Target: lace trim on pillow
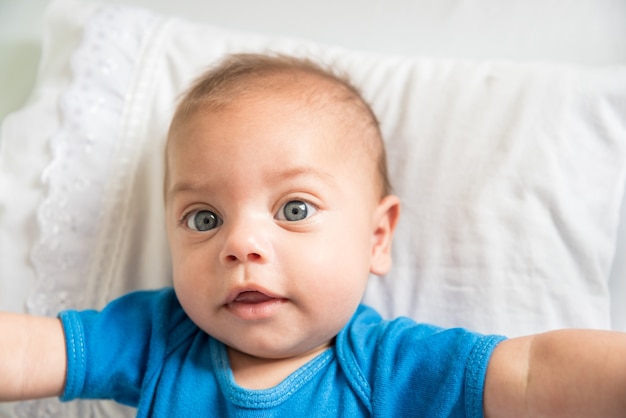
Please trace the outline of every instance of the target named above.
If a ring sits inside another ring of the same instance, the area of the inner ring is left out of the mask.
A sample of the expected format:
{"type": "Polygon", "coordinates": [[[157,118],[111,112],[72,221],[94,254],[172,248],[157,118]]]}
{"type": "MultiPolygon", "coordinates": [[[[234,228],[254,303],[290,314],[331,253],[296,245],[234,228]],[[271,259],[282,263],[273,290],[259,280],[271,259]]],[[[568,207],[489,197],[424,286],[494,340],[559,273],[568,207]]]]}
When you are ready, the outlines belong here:
{"type": "Polygon", "coordinates": [[[48,196],[38,209],[39,239],[31,253],[38,280],[37,287],[27,302],[28,310],[33,313],[51,316],[64,308],[80,306],[92,253],[97,245],[99,223],[103,216],[113,163],[122,129],[121,122],[142,40],[154,21],[154,17],[146,11],[119,7],[103,7],[85,26],[82,43],[72,56],[72,83],[60,98],[61,130],[50,139],[52,161],[43,173],[43,182],[48,186],[48,196]]]}
{"type": "MultiPolygon", "coordinates": [[[[89,293],[107,293],[106,283],[100,284],[92,269],[101,247],[103,223],[112,206],[111,199],[121,199],[125,189],[119,182],[132,171],[132,156],[126,157],[123,141],[123,123],[139,64],[142,60],[142,51],[155,42],[152,36],[162,20],[146,10],[119,6],[103,6],[86,22],[81,43],[71,58],[72,81],[60,98],[60,129],[50,140],[52,159],[42,175],[42,181],[47,187],[47,196],[38,209],[39,238],[32,250],[31,257],[37,276],[35,288],[27,300],[27,308],[30,313],[54,317],[61,310],[85,306],[98,297],[89,293]]],[[[48,400],[19,403],[14,410],[19,417],[110,416],[92,403],[76,402],[70,405],[48,400]]]]}

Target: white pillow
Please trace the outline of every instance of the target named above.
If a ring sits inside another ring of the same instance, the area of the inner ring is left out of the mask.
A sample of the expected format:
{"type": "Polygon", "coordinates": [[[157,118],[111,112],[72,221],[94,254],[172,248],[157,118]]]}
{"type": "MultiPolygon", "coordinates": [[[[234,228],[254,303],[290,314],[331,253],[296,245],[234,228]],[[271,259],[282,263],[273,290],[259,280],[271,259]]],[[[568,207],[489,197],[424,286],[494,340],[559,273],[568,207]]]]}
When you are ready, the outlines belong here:
{"type": "MultiPolygon", "coordinates": [[[[133,289],[169,285],[171,271],[164,228],[161,188],[163,143],[176,98],[201,71],[227,53],[238,51],[272,51],[311,56],[348,71],[378,114],[387,145],[392,182],[403,203],[403,214],[394,245],[394,271],[385,278],[372,278],[365,300],[386,316],[408,315],[420,321],[512,336],[561,327],[611,327],[607,281],[615,246],[619,209],[626,173],[626,134],[625,121],[626,73],[624,68],[591,68],[499,62],[466,62],[368,54],[297,40],[230,31],[155,15],[140,9],[66,1],[54,5],[48,15],[44,58],[34,100],[3,125],[2,152],[3,193],[2,232],[8,238],[8,220],[17,218],[25,231],[36,209],[39,229],[32,254],[36,275],[36,289],[29,301],[30,311],[47,315],[68,307],[99,307],[120,294],[133,289]],[[23,189],[30,195],[18,197],[23,189]]],[[[15,272],[25,260],[13,260],[15,272]]]]}

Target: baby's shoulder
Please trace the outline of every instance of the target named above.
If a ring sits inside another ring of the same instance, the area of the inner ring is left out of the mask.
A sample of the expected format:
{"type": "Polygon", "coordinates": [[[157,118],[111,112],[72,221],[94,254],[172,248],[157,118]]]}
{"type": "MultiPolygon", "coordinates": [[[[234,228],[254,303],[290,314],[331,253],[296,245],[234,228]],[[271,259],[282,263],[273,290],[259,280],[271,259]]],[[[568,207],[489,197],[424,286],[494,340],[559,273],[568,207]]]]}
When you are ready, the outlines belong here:
{"type": "Polygon", "coordinates": [[[360,306],[351,321],[337,337],[336,344],[339,357],[347,360],[346,363],[352,362],[366,374],[370,374],[378,370],[395,370],[401,365],[412,369],[421,368],[435,362],[442,365],[452,364],[457,368],[462,362],[471,363],[489,358],[491,352],[504,337],[491,335],[484,335],[462,328],[444,328],[430,324],[417,322],[411,318],[403,317],[384,319],[372,307],[360,306]]]}

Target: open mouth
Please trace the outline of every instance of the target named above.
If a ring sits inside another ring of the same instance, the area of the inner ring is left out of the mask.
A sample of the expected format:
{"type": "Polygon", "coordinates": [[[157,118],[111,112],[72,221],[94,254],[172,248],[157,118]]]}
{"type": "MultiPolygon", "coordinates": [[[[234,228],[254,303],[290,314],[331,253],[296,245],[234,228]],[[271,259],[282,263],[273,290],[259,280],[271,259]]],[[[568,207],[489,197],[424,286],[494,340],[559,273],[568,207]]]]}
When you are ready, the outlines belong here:
{"type": "Polygon", "coordinates": [[[266,302],[275,299],[277,299],[258,291],[245,291],[240,293],[239,293],[232,303],[238,303],[257,304],[266,302]]]}
{"type": "Polygon", "coordinates": [[[226,306],[231,313],[240,318],[246,320],[255,320],[267,318],[275,314],[282,305],[288,301],[286,299],[272,296],[260,291],[252,290],[246,290],[238,293],[226,306]]]}

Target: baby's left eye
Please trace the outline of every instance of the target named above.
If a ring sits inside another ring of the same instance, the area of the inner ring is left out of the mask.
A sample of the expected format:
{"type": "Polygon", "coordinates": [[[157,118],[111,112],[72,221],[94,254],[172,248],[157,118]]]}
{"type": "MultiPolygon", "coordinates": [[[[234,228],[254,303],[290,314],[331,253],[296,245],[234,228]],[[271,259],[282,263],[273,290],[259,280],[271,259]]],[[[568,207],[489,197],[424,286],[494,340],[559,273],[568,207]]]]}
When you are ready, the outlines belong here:
{"type": "Polygon", "coordinates": [[[284,220],[293,222],[303,220],[307,218],[316,213],[317,209],[311,204],[307,202],[299,200],[293,200],[284,204],[279,210],[276,216],[278,220],[284,220]]]}

